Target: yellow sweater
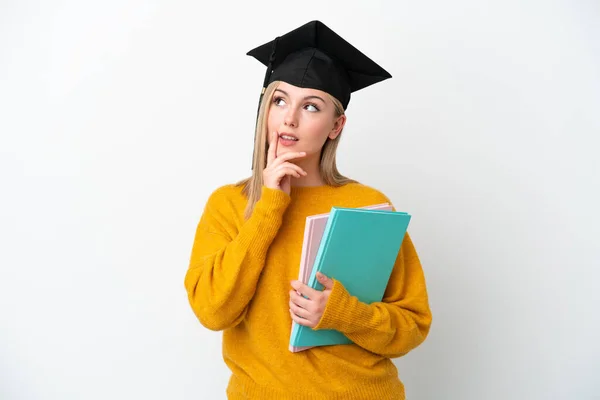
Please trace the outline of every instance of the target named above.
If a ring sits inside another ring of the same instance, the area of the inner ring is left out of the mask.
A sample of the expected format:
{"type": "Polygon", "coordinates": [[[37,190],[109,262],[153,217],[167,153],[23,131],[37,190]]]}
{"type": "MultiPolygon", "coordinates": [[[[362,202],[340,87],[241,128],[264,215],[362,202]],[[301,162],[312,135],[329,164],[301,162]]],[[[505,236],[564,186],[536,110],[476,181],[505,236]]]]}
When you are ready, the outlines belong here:
{"type": "Polygon", "coordinates": [[[306,216],[329,212],[332,206],[358,207],[390,201],[387,197],[375,189],[358,183],[351,183],[343,186],[293,187],[290,196],[282,191],[264,187],[251,217],[245,221],[243,215],[247,201],[238,185],[225,185],[211,194],[197,228],[189,268],[185,277],[185,285],[191,306],[202,325],[212,330],[223,330],[223,357],[232,374],[227,390],[228,399],[288,400],[339,399],[366,400],[405,399],[404,387],[390,358],[402,356],[423,342],[427,335],[432,321],[423,271],[410,237],[406,234],[382,302],[367,305],[351,295],[336,280],[321,320],[314,329],[336,329],[344,333],[355,344],[319,347],[296,353],[288,350],[292,322],[289,312],[290,281],[297,280],[306,216]]]}

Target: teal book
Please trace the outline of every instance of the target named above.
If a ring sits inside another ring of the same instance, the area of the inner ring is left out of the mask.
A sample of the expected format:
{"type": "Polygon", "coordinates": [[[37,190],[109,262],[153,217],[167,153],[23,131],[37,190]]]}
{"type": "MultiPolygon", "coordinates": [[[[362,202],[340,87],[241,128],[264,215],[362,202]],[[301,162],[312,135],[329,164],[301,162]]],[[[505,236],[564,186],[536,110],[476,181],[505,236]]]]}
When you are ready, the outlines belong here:
{"type": "MultiPolygon", "coordinates": [[[[386,288],[410,221],[411,216],[403,212],[354,208],[332,207],[319,247],[307,285],[320,291],[324,287],[316,280],[316,273],[320,272],[331,278],[340,281],[351,295],[368,304],[382,300],[386,288]]],[[[294,323],[290,340],[290,346],[299,347],[309,347],[353,343],[345,335],[336,330],[316,330],[294,323]]]]}

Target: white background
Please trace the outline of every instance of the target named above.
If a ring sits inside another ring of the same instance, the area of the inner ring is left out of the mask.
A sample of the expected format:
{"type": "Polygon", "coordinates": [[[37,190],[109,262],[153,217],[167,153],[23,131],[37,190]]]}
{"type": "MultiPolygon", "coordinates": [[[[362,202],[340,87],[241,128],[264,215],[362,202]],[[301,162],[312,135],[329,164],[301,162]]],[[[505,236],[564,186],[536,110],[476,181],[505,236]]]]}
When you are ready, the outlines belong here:
{"type": "Polygon", "coordinates": [[[229,374],[221,358],[221,335],[202,328],[189,307],[183,284],[195,228],[208,195],[219,186],[243,178],[250,173],[254,119],[265,68],[245,52],[315,18],[321,20],[387,69],[394,78],[354,94],[338,155],[342,173],[384,191],[400,209],[413,214],[410,231],[425,269],[433,315],[431,334],[424,344],[397,362],[409,399],[487,400],[502,399],[600,399],[600,323],[599,188],[600,8],[598,1],[457,1],[216,2],[209,6],[197,1],[5,1],[0,2],[0,399],[222,399],[229,374]]]}

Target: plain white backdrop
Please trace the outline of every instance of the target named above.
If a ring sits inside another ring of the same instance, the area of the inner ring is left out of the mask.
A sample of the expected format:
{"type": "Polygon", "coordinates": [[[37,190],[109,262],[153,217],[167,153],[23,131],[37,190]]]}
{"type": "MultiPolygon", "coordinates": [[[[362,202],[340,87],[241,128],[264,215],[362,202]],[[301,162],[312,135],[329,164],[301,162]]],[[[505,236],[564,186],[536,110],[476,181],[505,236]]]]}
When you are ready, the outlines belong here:
{"type": "Polygon", "coordinates": [[[114,0],[99,2],[66,0],[47,2],[4,0],[0,4],[0,394],[1,400],[150,399],[223,399],[229,374],[221,358],[221,334],[202,328],[189,307],[183,284],[196,225],[209,194],[220,185],[236,181],[250,174],[254,119],[265,68],[245,52],[312,19],[319,19],[387,69],[394,78],[354,94],[339,152],[340,171],[387,194],[399,209],[413,214],[410,231],[425,269],[433,315],[431,334],[424,344],[396,362],[410,400],[600,399],[600,297],[599,140],[600,128],[600,4],[595,1],[422,1],[218,2],[114,0]]]}

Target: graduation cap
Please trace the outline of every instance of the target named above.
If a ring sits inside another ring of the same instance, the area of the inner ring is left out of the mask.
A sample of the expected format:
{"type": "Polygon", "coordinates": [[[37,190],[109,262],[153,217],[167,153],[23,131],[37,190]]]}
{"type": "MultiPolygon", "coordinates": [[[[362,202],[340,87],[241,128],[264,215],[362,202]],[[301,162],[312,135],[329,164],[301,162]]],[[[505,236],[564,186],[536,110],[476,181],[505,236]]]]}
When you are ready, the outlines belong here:
{"type": "Polygon", "coordinates": [[[298,87],[322,90],[340,101],[345,110],[350,100],[351,93],[392,77],[389,73],[321,22],[316,20],[307,23],[246,53],[255,58],[267,67],[259,103],[267,86],[274,81],[282,81],[298,87]]]}

